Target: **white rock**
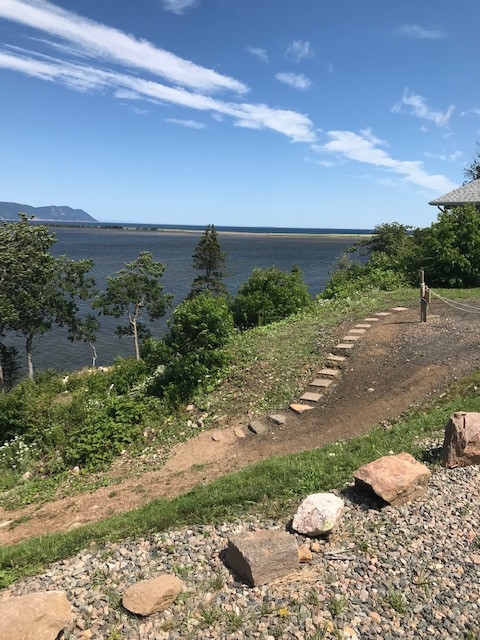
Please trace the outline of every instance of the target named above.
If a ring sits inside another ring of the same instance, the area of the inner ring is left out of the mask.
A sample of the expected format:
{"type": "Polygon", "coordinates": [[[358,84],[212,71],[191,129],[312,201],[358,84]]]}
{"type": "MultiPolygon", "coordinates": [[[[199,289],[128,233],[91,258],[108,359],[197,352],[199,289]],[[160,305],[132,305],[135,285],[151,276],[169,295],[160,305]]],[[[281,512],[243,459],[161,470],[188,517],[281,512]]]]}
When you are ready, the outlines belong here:
{"type": "Polygon", "coordinates": [[[305,535],[316,536],[328,533],[333,530],[342,515],[344,507],[344,503],[342,499],[331,493],[310,494],[299,506],[293,520],[293,527],[296,531],[305,535]]]}

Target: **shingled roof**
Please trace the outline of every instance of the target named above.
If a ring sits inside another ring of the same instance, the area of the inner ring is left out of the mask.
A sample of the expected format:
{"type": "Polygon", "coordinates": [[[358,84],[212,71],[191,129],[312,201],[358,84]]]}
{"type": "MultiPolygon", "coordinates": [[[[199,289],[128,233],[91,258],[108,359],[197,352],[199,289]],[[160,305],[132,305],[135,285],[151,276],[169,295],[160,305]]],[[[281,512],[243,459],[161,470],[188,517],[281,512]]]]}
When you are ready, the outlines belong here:
{"type": "Polygon", "coordinates": [[[480,179],[476,179],[444,195],[429,202],[430,205],[437,205],[449,207],[458,206],[465,204],[473,204],[480,207],[480,179]]]}

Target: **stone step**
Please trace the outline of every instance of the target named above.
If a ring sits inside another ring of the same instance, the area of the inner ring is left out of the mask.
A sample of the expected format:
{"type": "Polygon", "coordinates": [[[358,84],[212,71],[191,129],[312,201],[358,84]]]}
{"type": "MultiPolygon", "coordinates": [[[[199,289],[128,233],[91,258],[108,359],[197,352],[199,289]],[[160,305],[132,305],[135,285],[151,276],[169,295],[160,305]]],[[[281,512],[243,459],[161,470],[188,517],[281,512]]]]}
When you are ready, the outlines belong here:
{"type": "Polygon", "coordinates": [[[392,311],[396,312],[407,311],[408,309],[409,308],[398,306],[400,307],[396,307],[392,308],[392,311]]]}
{"type": "Polygon", "coordinates": [[[331,362],[338,363],[342,363],[346,361],[348,359],[344,356],[341,356],[333,354],[328,354],[326,358],[326,360],[331,362]]]}
{"type": "Polygon", "coordinates": [[[319,372],[318,370],[318,375],[323,376],[330,376],[336,378],[340,376],[342,372],[338,369],[332,368],[322,368],[319,372]]]}
{"type": "Polygon", "coordinates": [[[317,387],[325,388],[329,387],[332,383],[333,381],[332,379],[318,378],[310,382],[310,386],[317,387]]]}
{"type": "Polygon", "coordinates": [[[306,392],[300,397],[299,401],[318,402],[323,396],[323,394],[319,393],[310,392],[306,392]]]}
{"type": "Polygon", "coordinates": [[[269,417],[274,423],[278,425],[282,425],[286,423],[286,418],[287,417],[282,414],[273,414],[269,415],[269,417]]]}
{"type": "Polygon", "coordinates": [[[364,322],[378,322],[379,320],[379,318],[372,317],[368,317],[364,319],[364,322]]]}
{"type": "Polygon", "coordinates": [[[249,430],[258,435],[261,435],[267,432],[268,428],[268,427],[265,423],[260,420],[254,420],[250,422],[248,426],[249,430]]]}
{"type": "MultiPolygon", "coordinates": [[[[367,329],[371,328],[371,324],[365,323],[358,323],[360,324],[356,324],[354,328],[357,329],[367,329]]],[[[375,320],[377,320],[376,318],[375,320]]]]}
{"type": "Polygon", "coordinates": [[[380,317],[386,317],[392,315],[392,313],[391,312],[387,312],[383,311],[385,312],[376,312],[375,316],[376,315],[380,317]]]}
{"type": "Polygon", "coordinates": [[[351,334],[363,334],[367,331],[366,330],[365,328],[357,328],[355,327],[349,330],[350,335],[351,334]]]}
{"type": "Polygon", "coordinates": [[[345,343],[340,343],[335,346],[336,349],[346,350],[350,350],[354,347],[354,343],[352,342],[347,342],[345,343]]]}
{"type": "Polygon", "coordinates": [[[295,403],[293,403],[289,405],[289,406],[291,410],[298,414],[302,414],[305,411],[314,409],[314,407],[307,405],[295,403]]]}
{"type": "Polygon", "coordinates": [[[360,339],[360,337],[361,336],[348,334],[341,339],[344,341],[356,341],[360,339]]]}

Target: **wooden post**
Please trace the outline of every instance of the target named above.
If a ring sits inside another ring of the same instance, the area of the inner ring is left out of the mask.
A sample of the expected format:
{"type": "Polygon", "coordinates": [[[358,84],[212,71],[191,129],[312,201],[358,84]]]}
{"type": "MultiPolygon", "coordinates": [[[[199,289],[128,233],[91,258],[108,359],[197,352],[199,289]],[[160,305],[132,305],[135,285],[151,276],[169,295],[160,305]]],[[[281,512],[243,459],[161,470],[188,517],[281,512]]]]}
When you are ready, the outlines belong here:
{"type": "Polygon", "coordinates": [[[425,284],[424,274],[424,270],[422,268],[420,271],[420,322],[427,322],[427,287],[425,284]]]}

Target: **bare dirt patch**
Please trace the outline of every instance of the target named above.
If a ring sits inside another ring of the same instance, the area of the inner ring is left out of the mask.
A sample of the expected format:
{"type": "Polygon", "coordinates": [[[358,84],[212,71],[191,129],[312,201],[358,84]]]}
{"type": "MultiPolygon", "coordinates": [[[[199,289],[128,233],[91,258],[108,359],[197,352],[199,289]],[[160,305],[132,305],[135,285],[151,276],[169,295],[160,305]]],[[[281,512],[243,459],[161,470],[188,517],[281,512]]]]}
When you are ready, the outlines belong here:
{"type": "Polygon", "coordinates": [[[237,416],[220,430],[204,432],[175,448],[164,468],[94,491],[53,501],[39,507],[34,505],[14,511],[0,510],[0,522],[17,521],[16,527],[3,526],[0,530],[0,544],[12,544],[27,538],[55,531],[63,531],[138,507],[158,497],[172,497],[227,473],[271,456],[299,452],[323,446],[329,442],[351,438],[364,433],[374,426],[396,417],[408,409],[440,394],[452,382],[480,368],[480,323],[476,317],[438,303],[430,306],[429,323],[419,324],[417,309],[397,313],[382,319],[361,337],[344,366],[341,378],[330,387],[315,409],[298,416],[284,407],[277,408],[288,416],[286,425],[272,427],[262,436],[247,432],[246,438],[237,438],[231,428],[242,422],[242,416],[237,416]]]}

